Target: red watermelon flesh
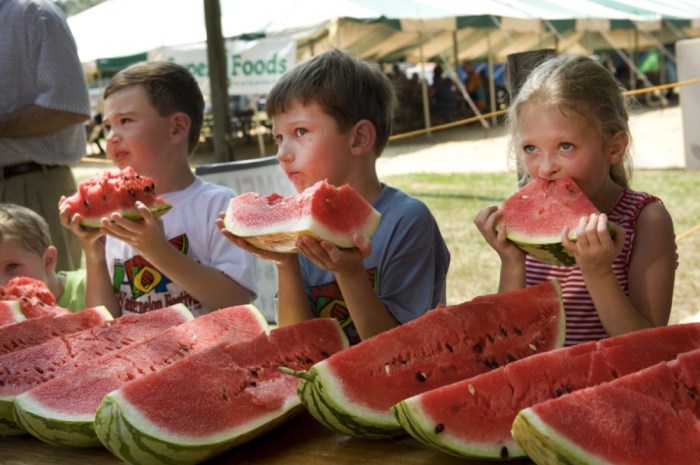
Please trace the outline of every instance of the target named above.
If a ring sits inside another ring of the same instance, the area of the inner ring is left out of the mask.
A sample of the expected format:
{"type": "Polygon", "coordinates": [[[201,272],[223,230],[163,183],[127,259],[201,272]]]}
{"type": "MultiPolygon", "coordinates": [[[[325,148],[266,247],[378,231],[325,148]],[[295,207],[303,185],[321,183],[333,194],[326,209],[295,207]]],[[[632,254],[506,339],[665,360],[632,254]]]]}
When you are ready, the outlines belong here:
{"type": "MultiPolygon", "coordinates": [[[[555,180],[548,180],[540,178],[533,179],[505,201],[501,208],[501,216],[497,229],[503,225],[507,226],[507,238],[533,257],[545,263],[570,266],[575,264],[575,260],[561,245],[561,236],[565,226],[569,228],[569,239],[575,239],[574,232],[581,218],[600,212],[569,176],[555,180]]],[[[610,232],[614,235],[614,226],[608,225],[610,232]]]]}
{"type": "Polygon", "coordinates": [[[103,307],[93,307],[79,312],[56,316],[46,316],[33,318],[0,328],[0,355],[24,349],[47,341],[53,338],[97,326],[113,319],[110,313],[103,307]]]}
{"type": "Polygon", "coordinates": [[[141,343],[132,345],[82,365],[69,373],[52,379],[26,392],[15,399],[15,416],[26,430],[45,442],[68,446],[95,446],[100,444],[93,430],[94,414],[105,395],[127,383],[158,371],[183,359],[221,342],[232,343],[243,342],[269,330],[262,314],[252,305],[243,305],[218,310],[171,328],[141,343]],[[55,432],[68,428],[72,433],[64,438],[55,432]]]}
{"type": "Polygon", "coordinates": [[[675,360],[660,363],[612,381],[539,403],[520,412],[513,425],[513,436],[531,458],[538,464],[571,463],[598,463],[626,465],[668,464],[679,465],[697,465],[700,461],[700,365],[700,349],[679,354],[675,360]]]}
{"type": "Polygon", "coordinates": [[[152,213],[157,217],[167,212],[172,206],[156,194],[154,183],[150,177],[137,174],[132,167],[127,167],[120,171],[101,171],[89,179],[80,183],[77,192],[64,200],[59,207],[68,210],[70,217],[78,213],[81,217],[81,225],[88,227],[100,227],[100,220],[113,212],[118,212],[126,218],[133,220],[140,220],[141,216],[135,208],[135,204],[138,200],[151,209],[152,213]]]}
{"type": "Polygon", "coordinates": [[[192,319],[192,315],[184,305],[179,304],[174,306],[141,314],[123,316],[99,326],[51,339],[41,344],[0,356],[0,436],[11,434],[21,434],[22,430],[15,424],[12,412],[12,403],[16,396],[94,359],[127,346],[150,338],[171,327],[192,319]]]}
{"type": "Polygon", "coordinates": [[[46,315],[59,315],[71,313],[70,311],[57,305],[56,298],[46,284],[42,281],[27,277],[17,277],[8,281],[6,285],[0,287],[0,300],[19,300],[22,312],[27,318],[33,318],[46,315]]]}
{"type": "Polygon", "coordinates": [[[496,370],[408,398],[398,403],[392,410],[406,431],[425,444],[451,454],[468,458],[482,458],[493,459],[521,457],[524,453],[511,437],[512,423],[519,411],[534,404],[629,374],[660,362],[674,359],[679,353],[700,348],[700,323],[662,327],[639,331],[620,336],[538,354],[509,364],[496,370]]]}
{"type": "Polygon", "coordinates": [[[253,192],[245,193],[232,198],[224,219],[225,228],[235,235],[243,238],[258,248],[282,252],[296,252],[295,242],[300,235],[308,235],[320,240],[327,240],[342,248],[354,247],[353,237],[356,232],[369,239],[379,224],[381,215],[349,185],[336,187],[325,181],[320,181],[302,192],[288,197],[273,194],[266,196],[253,192]]]}
{"type": "Polygon", "coordinates": [[[123,460],[132,463],[178,463],[183,465],[198,463],[248,440],[277,425],[299,411],[300,403],[296,393],[296,379],[280,372],[279,367],[300,370],[308,369],[311,365],[347,347],[348,342],[336,319],[319,318],[280,328],[240,344],[220,344],[185,359],[156,373],[127,384],[106,396],[97,413],[95,428],[98,436],[105,446],[123,460]]]}
{"type": "Polygon", "coordinates": [[[13,324],[26,320],[26,317],[22,311],[20,304],[18,300],[0,300],[0,327],[13,324]]]}
{"type": "Polygon", "coordinates": [[[547,281],[541,284],[523,289],[480,297],[458,305],[437,307],[419,318],[370,338],[314,366],[309,373],[300,374],[300,396],[312,415],[323,424],[339,432],[355,436],[375,438],[405,434],[391,412],[391,407],[405,398],[494,369],[518,359],[562,346],[564,338],[564,317],[559,284],[555,281],[547,281]]]}

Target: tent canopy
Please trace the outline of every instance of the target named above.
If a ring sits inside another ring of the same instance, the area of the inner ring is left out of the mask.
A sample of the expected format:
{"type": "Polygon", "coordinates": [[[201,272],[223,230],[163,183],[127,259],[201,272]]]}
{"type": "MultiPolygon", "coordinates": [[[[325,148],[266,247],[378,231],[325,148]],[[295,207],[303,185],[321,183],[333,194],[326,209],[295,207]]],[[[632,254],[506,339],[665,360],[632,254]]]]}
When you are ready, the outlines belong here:
{"type": "MultiPolygon", "coordinates": [[[[597,50],[612,48],[634,50],[654,48],[682,39],[700,36],[700,5],[690,0],[580,0],[563,3],[556,0],[481,0],[477,2],[460,2],[449,0],[259,0],[243,5],[236,0],[220,0],[222,29],[224,37],[273,36],[287,35],[296,38],[299,60],[332,47],[345,48],[364,58],[382,62],[442,60],[453,63],[464,60],[490,60],[503,62],[508,54],[542,48],[554,48],[563,53],[591,54],[597,50]]],[[[69,18],[68,22],[76,39],[81,60],[85,63],[100,59],[133,56],[166,46],[206,42],[206,30],[202,0],[107,0],[102,3],[69,18]]]]}

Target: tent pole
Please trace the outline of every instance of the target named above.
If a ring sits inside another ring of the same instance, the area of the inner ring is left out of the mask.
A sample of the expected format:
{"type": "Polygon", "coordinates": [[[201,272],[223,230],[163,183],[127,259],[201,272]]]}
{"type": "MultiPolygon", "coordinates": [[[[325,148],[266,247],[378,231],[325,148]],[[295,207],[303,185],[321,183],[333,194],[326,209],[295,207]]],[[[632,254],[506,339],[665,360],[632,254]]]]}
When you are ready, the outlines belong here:
{"type": "Polygon", "coordinates": [[[215,159],[221,162],[233,161],[233,151],[230,145],[230,123],[228,90],[226,80],[226,55],[224,41],[222,35],[220,5],[218,0],[204,0],[205,17],[207,33],[207,52],[213,116],[213,132],[215,159]]]}
{"type": "MultiPolygon", "coordinates": [[[[499,110],[496,106],[495,74],[494,61],[492,50],[492,47],[489,30],[485,30],[485,32],[487,43],[487,56],[488,64],[489,86],[489,90],[490,108],[492,112],[499,110]]],[[[492,119],[491,124],[495,126],[497,122],[497,118],[494,114],[491,118],[492,119]]]]}
{"type": "Polygon", "coordinates": [[[432,135],[430,130],[431,126],[430,109],[428,93],[427,81],[425,71],[425,63],[423,45],[423,35],[420,31],[418,32],[419,38],[419,53],[421,65],[421,73],[422,77],[421,81],[423,104],[423,108],[425,127],[427,130],[427,134],[429,138],[432,135]]]}

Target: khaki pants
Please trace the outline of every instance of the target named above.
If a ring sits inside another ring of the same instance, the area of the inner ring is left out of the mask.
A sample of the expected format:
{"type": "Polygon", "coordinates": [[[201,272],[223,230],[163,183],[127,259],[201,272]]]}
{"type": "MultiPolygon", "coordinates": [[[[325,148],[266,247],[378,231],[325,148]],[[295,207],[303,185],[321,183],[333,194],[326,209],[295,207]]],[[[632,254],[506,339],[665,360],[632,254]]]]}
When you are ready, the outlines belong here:
{"type": "Polygon", "coordinates": [[[70,167],[60,166],[11,177],[4,179],[0,176],[0,200],[4,203],[12,203],[28,207],[40,214],[48,222],[53,244],[58,250],[57,271],[78,269],[81,264],[82,249],[77,238],[72,232],[61,225],[59,215],[58,203],[61,196],[69,196],[76,192],[76,182],[70,167]]]}

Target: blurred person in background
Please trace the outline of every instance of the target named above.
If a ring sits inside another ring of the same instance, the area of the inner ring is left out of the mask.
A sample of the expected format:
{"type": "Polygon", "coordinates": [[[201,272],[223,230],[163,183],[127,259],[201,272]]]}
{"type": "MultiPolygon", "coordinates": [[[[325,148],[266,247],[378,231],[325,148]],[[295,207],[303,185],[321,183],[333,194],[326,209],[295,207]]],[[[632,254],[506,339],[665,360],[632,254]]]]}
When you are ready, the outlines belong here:
{"type": "Polygon", "coordinates": [[[0,183],[0,202],[10,202],[28,207],[40,214],[49,224],[52,241],[59,251],[57,269],[74,270],[80,266],[82,250],[76,237],[60,225],[58,202],[61,196],[68,196],[76,191],[76,183],[70,165],[82,158],[86,151],[86,137],[84,123],[90,116],[90,103],[86,81],[77,52],[76,44],[62,12],[50,0],[0,0],[0,61],[2,68],[0,75],[0,183]]]}

